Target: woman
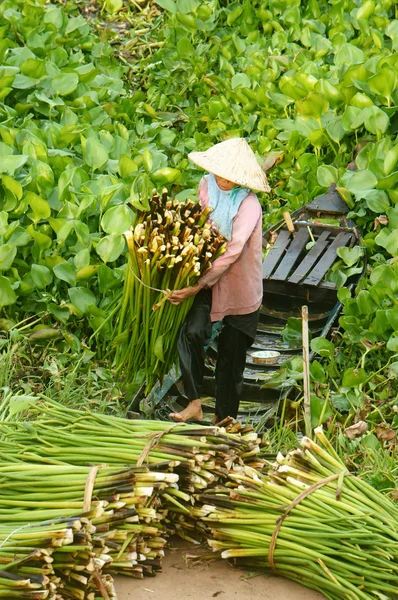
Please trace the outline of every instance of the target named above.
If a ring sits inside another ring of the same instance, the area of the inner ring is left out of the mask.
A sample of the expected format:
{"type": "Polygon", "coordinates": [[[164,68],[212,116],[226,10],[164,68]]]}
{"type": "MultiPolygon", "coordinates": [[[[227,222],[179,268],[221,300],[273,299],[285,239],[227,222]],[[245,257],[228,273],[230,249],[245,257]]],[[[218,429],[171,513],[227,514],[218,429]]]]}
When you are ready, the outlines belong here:
{"type": "Polygon", "coordinates": [[[251,190],[270,191],[266,177],[248,144],[243,138],[233,138],[214,146],[205,152],[194,152],[188,156],[194,163],[208,171],[209,175],[202,178],[199,187],[199,200],[203,208],[207,206],[213,207],[210,217],[214,227],[228,240],[226,252],[214,261],[211,268],[201,277],[196,285],[176,291],[170,296],[170,302],[177,305],[194,295],[195,299],[179,335],[178,350],[185,393],[190,402],[188,406],[179,413],[171,413],[169,417],[176,421],[201,420],[203,416],[200,395],[204,374],[204,347],[210,339],[212,322],[221,321],[223,325],[218,342],[218,356],[215,375],[216,381],[216,401],[214,422],[218,422],[229,416],[237,418],[247,350],[253,343],[257,329],[259,309],[262,299],[262,211],[256,195],[251,190]]]}

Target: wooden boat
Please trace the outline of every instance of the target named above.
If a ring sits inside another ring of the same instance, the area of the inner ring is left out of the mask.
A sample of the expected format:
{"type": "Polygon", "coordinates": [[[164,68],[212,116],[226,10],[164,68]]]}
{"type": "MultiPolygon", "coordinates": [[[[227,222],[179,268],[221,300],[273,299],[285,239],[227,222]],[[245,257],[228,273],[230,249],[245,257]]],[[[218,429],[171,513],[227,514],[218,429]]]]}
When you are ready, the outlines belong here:
{"type": "MultiPolygon", "coordinates": [[[[360,244],[359,233],[353,222],[347,219],[348,207],[332,185],[328,192],[293,213],[290,219],[282,220],[263,234],[263,245],[265,256],[263,262],[263,285],[264,293],[257,336],[247,356],[239,418],[251,422],[261,428],[276,414],[280,400],[294,394],[294,385],[278,380],[278,371],[283,363],[302,354],[300,335],[290,340],[285,326],[293,323],[300,331],[301,306],[307,305],[309,313],[309,328],[312,336],[328,337],[335,326],[342,307],[338,300],[336,284],[327,280],[327,273],[338,258],[336,252],[339,247],[352,247],[360,244]],[[258,364],[254,358],[259,350],[279,353],[273,364],[258,364]]],[[[177,370],[168,375],[163,382],[154,388],[144,402],[144,411],[159,418],[167,418],[169,412],[181,410],[184,405],[182,384],[177,370]]],[[[216,333],[207,350],[206,374],[203,389],[203,406],[209,417],[214,413],[214,397],[215,393],[214,366],[217,354],[216,333]]],[[[346,285],[354,285],[361,274],[347,281],[346,285]]]]}

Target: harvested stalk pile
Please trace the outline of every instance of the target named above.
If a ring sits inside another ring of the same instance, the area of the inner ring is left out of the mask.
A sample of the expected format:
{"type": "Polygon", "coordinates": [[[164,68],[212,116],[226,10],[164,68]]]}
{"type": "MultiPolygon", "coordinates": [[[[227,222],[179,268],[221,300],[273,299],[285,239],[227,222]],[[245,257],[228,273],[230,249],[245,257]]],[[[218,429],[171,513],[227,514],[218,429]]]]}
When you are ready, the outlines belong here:
{"type": "MultiPolygon", "coordinates": [[[[26,578],[31,571],[20,570],[27,560],[35,569],[34,574],[49,584],[58,599],[94,600],[93,585],[107,585],[109,598],[113,597],[111,574],[119,573],[135,577],[155,574],[160,568],[168,536],[176,531],[186,539],[198,540],[206,532],[202,523],[198,524],[192,514],[195,493],[201,493],[209,486],[224,480],[235,463],[258,466],[259,438],[254,432],[239,425],[233,426],[229,432],[219,428],[165,423],[157,421],[130,421],[120,418],[70,409],[47,399],[29,408],[29,421],[6,420],[0,424],[1,451],[0,456],[0,532],[2,523],[7,523],[4,538],[12,534],[3,546],[13,548],[20,535],[30,536],[31,543],[20,547],[6,568],[13,578],[26,578]],[[36,529],[60,517],[67,523],[84,523],[73,533],[70,524],[64,548],[53,551],[51,540],[36,535],[36,529]],[[51,569],[46,563],[31,562],[29,556],[33,547],[54,559],[51,569]]],[[[23,595],[19,598],[37,597],[23,595]]]]}
{"type": "Polygon", "coordinates": [[[252,569],[267,568],[319,591],[331,600],[365,600],[376,599],[388,600],[396,597],[398,582],[398,520],[395,505],[362,480],[349,474],[320,429],[316,429],[316,434],[323,447],[306,438],[302,442],[303,449],[290,452],[285,458],[280,454],[267,476],[247,466],[233,468],[228,476],[229,482],[226,487],[216,487],[202,495],[203,506],[193,511],[197,518],[202,519],[211,527],[210,546],[224,558],[233,558],[239,564],[252,569]]]}
{"type": "Polygon", "coordinates": [[[122,371],[128,381],[133,380],[138,372],[144,372],[147,392],[151,389],[156,381],[167,373],[176,361],[176,343],[179,330],[194,299],[186,300],[181,306],[175,306],[166,301],[171,291],[194,285],[215,259],[226,250],[225,240],[212,229],[208,219],[211,209],[206,207],[202,212],[200,204],[188,199],[184,202],[170,199],[165,188],[160,196],[154,189],[148,212],[137,212],[135,224],[131,231],[125,233],[129,251],[125,277],[123,296],[115,316],[113,345],[115,346],[117,371],[122,371]]]}

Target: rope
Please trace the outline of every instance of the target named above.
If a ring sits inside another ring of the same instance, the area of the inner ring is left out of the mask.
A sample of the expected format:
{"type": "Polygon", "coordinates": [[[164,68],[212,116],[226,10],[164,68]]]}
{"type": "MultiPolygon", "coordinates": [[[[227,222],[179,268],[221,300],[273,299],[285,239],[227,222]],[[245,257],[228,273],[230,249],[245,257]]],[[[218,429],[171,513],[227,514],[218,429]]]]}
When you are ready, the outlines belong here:
{"type": "Polygon", "coordinates": [[[148,455],[151,449],[158,444],[162,437],[173,431],[171,430],[178,426],[182,423],[176,423],[171,425],[161,432],[153,433],[147,435],[152,438],[150,440],[143,449],[141,454],[138,459],[136,466],[141,467],[148,455]]]}
{"type": "Polygon", "coordinates": [[[92,496],[94,488],[96,477],[100,466],[96,465],[91,468],[87,477],[85,485],[84,498],[84,502],[83,509],[84,513],[89,512],[91,508],[92,496]]]}
{"type": "Polygon", "coordinates": [[[144,283],[136,274],[132,269],[130,265],[129,264],[129,268],[134,277],[145,287],[153,291],[159,292],[165,294],[167,294],[167,291],[152,287],[144,283]]]}
{"type": "Polygon", "coordinates": [[[31,526],[31,524],[29,523],[18,528],[11,532],[3,541],[0,545],[0,550],[9,539],[16,533],[26,528],[31,526]]]}
{"type": "Polygon", "coordinates": [[[296,498],[288,507],[284,514],[279,517],[276,522],[276,526],[272,535],[268,555],[268,562],[271,568],[276,571],[277,569],[274,560],[274,553],[277,539],[279,532],[284,520],[290,513],[301,501],[320,488],[337,479],[341,476],[342,473],[347,476],[351,476],[351,474],[343,471],[332,475],[314,484],[299,494],[296,498]]]}

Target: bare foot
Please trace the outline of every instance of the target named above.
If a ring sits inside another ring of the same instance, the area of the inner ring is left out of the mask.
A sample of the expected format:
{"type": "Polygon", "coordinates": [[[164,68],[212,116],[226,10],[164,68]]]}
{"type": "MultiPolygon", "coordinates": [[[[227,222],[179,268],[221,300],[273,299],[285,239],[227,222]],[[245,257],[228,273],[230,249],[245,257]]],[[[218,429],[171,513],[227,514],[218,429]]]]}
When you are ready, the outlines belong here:
{"type": "Polygon", "coordinates": [[[220,420],[217,415],[214,415],[212,418],[211,422],[215,425],[220,422],[220,420]]]}
{"type": "Polygon", "coordinates": [[[172,419],[177,422],[185,422],[191,420],[203,420],[203,413],[200,400],[191,401],[185,409],[178,413],[170,413],[169,416],[172,419]]]}

